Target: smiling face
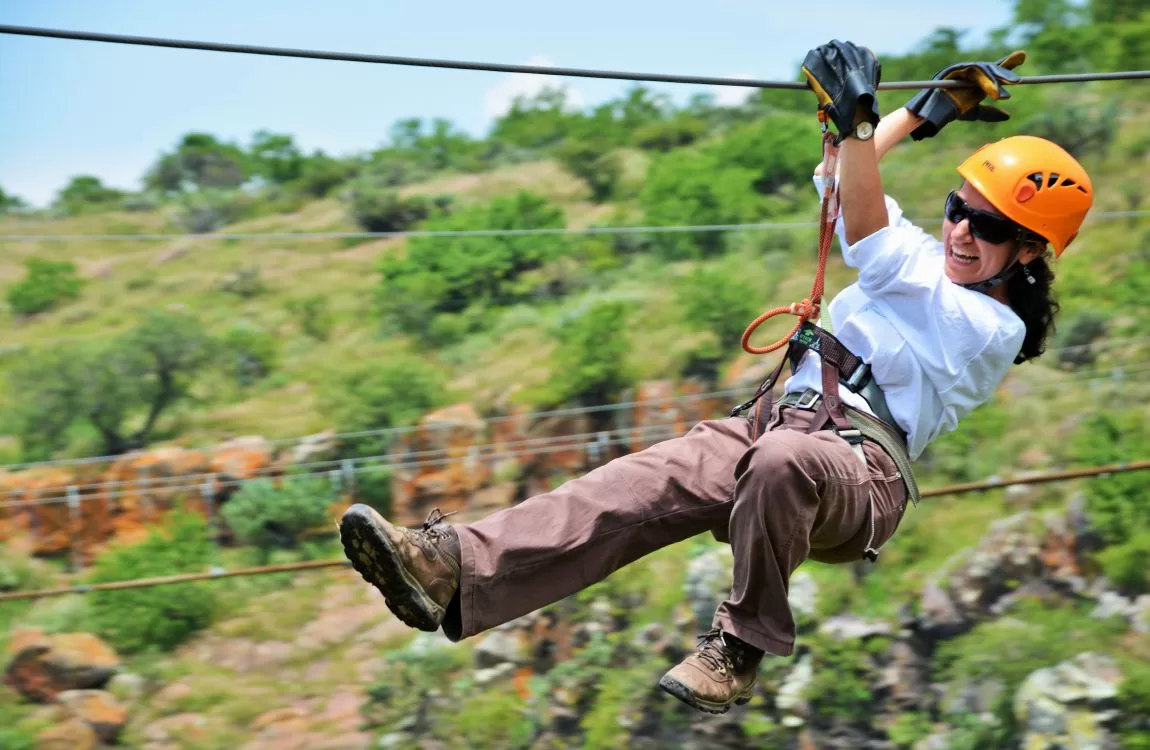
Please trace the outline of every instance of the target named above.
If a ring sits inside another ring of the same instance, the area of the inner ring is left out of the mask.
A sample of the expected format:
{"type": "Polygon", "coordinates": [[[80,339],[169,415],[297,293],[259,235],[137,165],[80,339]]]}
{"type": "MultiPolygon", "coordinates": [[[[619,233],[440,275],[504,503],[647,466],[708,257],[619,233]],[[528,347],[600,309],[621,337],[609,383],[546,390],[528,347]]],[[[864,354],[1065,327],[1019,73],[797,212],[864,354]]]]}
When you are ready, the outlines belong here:
{"type": "MultiPolygon", "coordinates": [[[[948,278],[959,284],[969,284],[985,280],[999,273],[1012,258],[1017,246],[1017,240],[1013,239],[995,243],[975,236],[972,232],[970,218],[961,218],[956,224],[949,214],[943,221],[943,241],[945,253],[945,267],[948,278]]],[[[990,213],[1004,220],[1009,221],[992,206],[989,201],[965,181],[963,185],[957,192],[957,196],[968,208],[976,211],[990,213]]],[[[1019,260],[1026,263],[1033,258],[1033,253],[1027,251],[1019,260]]]]}

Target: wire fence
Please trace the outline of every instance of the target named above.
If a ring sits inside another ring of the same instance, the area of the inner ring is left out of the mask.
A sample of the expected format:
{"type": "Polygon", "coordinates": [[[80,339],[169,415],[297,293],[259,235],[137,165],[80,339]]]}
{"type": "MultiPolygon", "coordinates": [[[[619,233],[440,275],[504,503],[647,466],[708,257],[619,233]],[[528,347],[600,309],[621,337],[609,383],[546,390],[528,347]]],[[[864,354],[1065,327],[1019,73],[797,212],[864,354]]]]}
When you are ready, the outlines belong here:
{"type": "MultiPolygon", "coordinates": [[[[735,400],[747,396],[747,389],[730,388],[718,390],[663,396],[657,398],[633,399],[585,406],[533,411],[478,418],[471,423],[484,432],[494,427],[511,423],[531,423],[539,420],[558,417],[575,417],[617,412],[634,412],[645,407],[665,408],[697,402],[721,399],[735,400]]],[[[454,420],[348,432],[322,432],[267,440],[267,445],[281,449],[320,442],[329,443],[367,438],[380,438],[384,440],[397,440],[415,433],[431,434],[456,428],[459,422],[454,420]]],[[[96,456],[35,461],[0,465],[0,472],[11,472],[53,467],[78,467],[96,464],[113,464],[124,459],[126,454],[105,454],[96,456]]],[[[1108,338],[1086,344],[1047,348],[1044,356],[1051,358],[1064,354],[1083,352],[1101,353],[1117,347],[1150,344],[1150,336],[1108,338]]],[[[1142,371],[1121,368],[1141,364],[1140,360],[1098,370],[1077,372],[1068,376],[1072,380],[1080,377],[1107,376],[1119,381],[1124,373],[1131,374],[1142,371]]],[[[1051,383],[1049,387],[1057,387],[1059,383],[1051,383]]]]}
{"type": "MultiPolygon", "coordinates": [[[[281,481],[328,477],[337,489],[356,488],[356,477],[380,472],[417,474],[457,466],[468,472],[493,471],[493,467],[508,460],[533,459],[561,452],[585,454],[592,462],[613,447],[640,444],[653,435],[658,441],[680,433],[689,423],[727,414],[738,396],[748,396],[746,388],[602,405],[601,410],[631,410],[623,424],[605,429],[534,436],[512,433],[500,436],[489,430],[492,425],[519,419],[523,429],[529,429],[532,421],[556,414],[585,415],[590,411],[569,410],[503,417],[477,421],[445,419],[435,425],[392,432],[376,431],[345,434],[352,437],[384,435],[394,439],[384,454],[283,463],[271,461],[243,471],[244,476],[229,478],[229,472],[212,468],[169,475],[163,462],[133,464],[138,455],[116,456],[129,478],[85,482],[69,476],[64,483],[23,486],[15,482],[8,495],[35,494],[35,500],[0,500],[0,510],[76,502],[117,501],[151,495],[197,494],[220,498],[260,478],[281,481]],[[673,421],[642,422],[651,416],[673,421]],[[401,439],[419,433],[410,443],[401,439]],[[637,407],[652,407],[640,415],[637,407]]],[[[1019,383],[1026,394],[1047,396],[1060,391],[1109,383],[1121,387],[1149,382],[1150,361],[1139,360],[1115,366],[1083,371],[1063,379],[1039,384],[1019,383]]]]}
{"type": "MultiPolygon", "coordinates": [[[[76,585],[46,589],[0,593],[0,603],[97,592],[162,586],[201,581],[219,580],[227,578],[350,567],[350,562],[344,559],[299,562],[240,568],[230,571],[218,566],[204,572],[76,585]]],[[[920,495],[925,498],[983,492],[1015,486],[1055,483],[1076,479],[1096,477],[1106,478],[1114,475],[1150,469],[1150,460],[1134,461],[1054,471],[1008,478],[992,477],[982,481],[954,484],[920,490],[920,495]]]]}

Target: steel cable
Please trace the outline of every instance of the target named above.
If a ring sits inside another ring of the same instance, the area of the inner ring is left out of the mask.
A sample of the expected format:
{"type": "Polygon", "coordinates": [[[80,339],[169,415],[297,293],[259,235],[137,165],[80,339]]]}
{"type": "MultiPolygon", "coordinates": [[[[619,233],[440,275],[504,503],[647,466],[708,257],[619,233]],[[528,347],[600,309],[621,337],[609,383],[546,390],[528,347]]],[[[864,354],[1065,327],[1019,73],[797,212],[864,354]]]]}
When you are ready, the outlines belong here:
{"type": "MultiPolygon", "coordinates": [[[[570,68],[395,56],[188,40],[0,24],[0,33],[15,35],[195,50],[325,60],[510,73],[522,73],[555,76],[595,78],[772,89],[809,90],[807,82],[762,80],[674,74],[664,74],[570,68]]],[[[1110,72],[1045,75],[1023,77],[1015,85],[1143,79],[1150,78],[1150,71],[1116,71],[1110,72]]],[[[962,88],[976,86],[972,83],[947,80],[927,80],[923,81],[899,81],[880,83],[878,89],[962,88]]]]}

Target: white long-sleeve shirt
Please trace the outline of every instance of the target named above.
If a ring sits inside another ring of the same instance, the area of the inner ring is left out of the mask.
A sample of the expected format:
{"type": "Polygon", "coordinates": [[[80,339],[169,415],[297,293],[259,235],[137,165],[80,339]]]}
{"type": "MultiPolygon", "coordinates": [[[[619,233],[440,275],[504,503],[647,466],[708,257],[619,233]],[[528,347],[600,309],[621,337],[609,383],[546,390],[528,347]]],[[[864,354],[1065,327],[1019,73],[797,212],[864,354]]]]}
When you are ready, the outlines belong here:
{"type": "MultiPolygon", "coordinates": [[[[908,453],[913,461],[940,434],[953,430],[968,413],[991,398],[1020,351],[1025,333],[1025,324],[1012,309],[985,294],[956,285],[946,276],[943,244],[905,218],[897,202],[886,195],[889,225],[851,245],[847,243],[841,217],[835,228],[846,265],[859,270],[858,280],[833,297],[829,305],[830,324],[822,322],[851,352],[870,364],[872,375],[884,393],[892,417],[908,435],[908,453]]],[[[784,392],[822,391],[821,368],[818,354],[808,351],[794,375],[784,383],[784,392]]],[[[840,385],[841,398],[849,405],[870,412],[865,400],[840,385]]],[[[821,197],[823,182],[817,175],[814,181],[821,197]]]]}

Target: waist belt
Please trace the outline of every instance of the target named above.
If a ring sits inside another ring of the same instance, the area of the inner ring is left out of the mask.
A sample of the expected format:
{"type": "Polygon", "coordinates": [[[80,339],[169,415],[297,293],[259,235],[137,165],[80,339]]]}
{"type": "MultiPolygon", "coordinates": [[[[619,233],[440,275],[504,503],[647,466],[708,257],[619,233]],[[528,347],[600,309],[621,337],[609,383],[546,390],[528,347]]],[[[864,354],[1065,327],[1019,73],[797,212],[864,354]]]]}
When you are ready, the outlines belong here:
{"type": "Polygon", "coordinates": [[[807,351],[815,351],[820,356],[822,373],[822,394],[811,390],[800,394],[788,394],[782,398],[793,405],[819,412],[825,419],[815,418],[810,431],[822,429],[828,419],[832,424],[832,429],[849,443],[862,458],[861,441],[868,437],[877,443],[892,457],[899,469],[910,499],[917,506],[919,494],[908,453],[906,437],[891,416],[880,388],[874,381],[868,364],[852,353],[827,330],[804,321],[791,338],[784,357],[751,398],[731,411],[731,416],[736,416],[757,403],[753,418],[752,439],[757,441],[766,425],[765,418],[772,407],[774,386],[785,365],[790,361],[792,374],[807,351]],[[839,392],[839,384],[863,397],[877,417],[843,404],[839,392]]]}
{"type": "MultiPolygon", "coordinates": [[[[895,463],[907,489],[909,499],[917,507],[920,497],[908,452],[905,434],[895,425],[888,423],[869,414],[844,404],[845,415],[852,425],[864,438],[868,438],[879,444],[895,463]]],[[[786,394],[778,400],[778,406],[789,406],[806,410],[816,411],[823,397],[816,391],[808,389],[804,391],[786,394]]]]}

